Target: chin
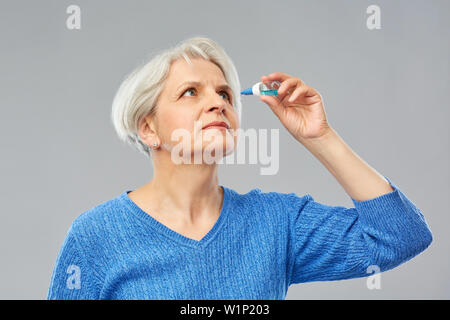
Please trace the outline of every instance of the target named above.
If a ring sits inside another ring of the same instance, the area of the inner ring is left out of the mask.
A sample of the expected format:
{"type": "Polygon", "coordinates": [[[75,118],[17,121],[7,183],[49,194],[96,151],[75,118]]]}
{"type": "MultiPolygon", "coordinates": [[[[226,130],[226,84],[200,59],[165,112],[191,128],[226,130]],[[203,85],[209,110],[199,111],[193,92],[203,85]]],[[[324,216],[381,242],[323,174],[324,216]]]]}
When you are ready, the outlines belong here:
{"type": "Polygon", "coordinates": [[[234,147],[230,146],[227,148],[225,143],[204,143],[201,149],[199,148],[192,150],[192,154],[196,154],[202,158],[202,162],[209,164],[220,161],[223,158],[233,153],[234,151],[234,147]]]}

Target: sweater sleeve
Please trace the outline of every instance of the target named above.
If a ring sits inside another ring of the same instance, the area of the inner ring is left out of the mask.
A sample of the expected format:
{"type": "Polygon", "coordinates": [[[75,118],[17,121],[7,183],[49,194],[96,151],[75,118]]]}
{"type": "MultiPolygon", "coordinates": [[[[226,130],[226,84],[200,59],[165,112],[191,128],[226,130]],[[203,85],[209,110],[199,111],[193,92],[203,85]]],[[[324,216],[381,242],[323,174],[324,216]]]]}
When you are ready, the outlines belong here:
{"type": "Polygon", "coordinates": [[[286,210],[290,210],[292,221],[291,226],[292,248],[290,284],[314,281],[323,281],[340,280],[368,276],[372,273],[368,270],[368,266],[377,266],[381,272],[389,270],[405,262],[425,250],[432,243],[432,234],[421,212],[398,188],[392,181],[385,177],[395,191],[364,201],[357,201],[352,198],[355,208],[346,208],[342,206],[330,206],[316,202],[310,194],[300,197],[293,193],[287,194],[283,201],[289,206],[286,210]]]}
{"type": "Polygon", "coordinates": [[[48,300],[93,300],[98,299],[99,293],[94,271],[87,263],[75,231],[74,224],[72,224],[67,233],[64,241],[57,256],[51,279],[47,297],[48,300]]]}

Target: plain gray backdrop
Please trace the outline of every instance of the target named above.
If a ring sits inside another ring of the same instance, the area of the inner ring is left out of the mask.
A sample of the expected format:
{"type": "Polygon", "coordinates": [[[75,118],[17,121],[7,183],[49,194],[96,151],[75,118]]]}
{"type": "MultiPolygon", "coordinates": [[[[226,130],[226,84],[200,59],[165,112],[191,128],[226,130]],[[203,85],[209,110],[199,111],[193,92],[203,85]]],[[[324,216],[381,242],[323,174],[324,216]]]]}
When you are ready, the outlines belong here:
{"type": "MultiPolygon", "coordinates": [[[[206,36],[218,42],[232,58],[238,71],[242,87],[247,88],[259,80],[261,75],[279,71],[298,77],[321,93],[329,123],[355,152],[380,173],[390,178],[423,213],[434,236],[433,244],[417,257],[390,271],[381,274],[381,289],[368,290],[365,278],[340,281],[299,284],[289,287],[287,299],[450,299],[449,169],[449,59],[450,1],[298,1],[92,1],[16,1],[1,1],[0,20],[1,189],[2,205],[0,227],[0,299],[45,299],[57,254],[72,221],[83,212],[118,195],[127,189],[136,189],[152,179],[152,165],[146,157],[118,140],[110,120],[111,102],[123,78],[137,66],[151,58],[153,54],[192,36],[206,36]],[[67,7],[73,3],[81,7],[81,30],[70,30],[66,27],[67,7]],[[368,5],[377,4],[381,10],[381,30],[369,30],[366,25],[368,5]]],[[[353,207],[351,199],[324,166],[288,133],[268,106],[255,97],[245,96],[243,100],[242,129],[280,129],[280,168],[276,175],[260,175],[261,164],[220,165],[218,182],[244,194],[255,187],[265,191],[309,193],[320,203],[353,207]]]]}

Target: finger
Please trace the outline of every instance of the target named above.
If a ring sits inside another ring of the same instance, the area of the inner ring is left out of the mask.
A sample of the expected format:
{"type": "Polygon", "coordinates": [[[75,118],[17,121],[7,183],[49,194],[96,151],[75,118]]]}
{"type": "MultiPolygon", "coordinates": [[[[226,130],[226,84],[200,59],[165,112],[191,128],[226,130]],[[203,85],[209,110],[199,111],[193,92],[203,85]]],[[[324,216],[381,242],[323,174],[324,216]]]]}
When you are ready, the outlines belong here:
{"type": "Polygon", "coordinates": [[[281,102],[272,96],[262,95],[260,96],[260,100],[266,103],[280,120],[284,111],[284,106],[280,103],[281,102]]]}
{"type": "MultiPolygon", "coordinates": [[[[293,92],[291,96],[288,100],[288,102],[292,102],[299,98],[303,96],[306,104],[312,103],[316,102],[319,95],[315,89],[309,86],[305,85],[299,87],[293,92]]],[[[319,99],[321,99],[320,96],[319,99]]]]}
{"type": "Polygon", "coordinates": [[[279,79],[275,79],[272,77],[270,77],[266,75],[262,75],[264,76],[261,76],[261,82],[269,82],[274,80],[278,80],[279,79]]]}
{"type": "Polygon", "coordinates": [[[313,87],[307,86],[307,90],[308,89],[305,95],[307,97],[311,97],[315,96],[320,95],[313,87]]]}
{"type": "Polygon", "coordinates": [[[278,89],[278,95],[284,97],[285,94],[288,93],[294,89],[299,85],[301,85],[301,81],[297,78],[293,77],[295,78],[290,78],[282,82],[279,88],[278,89]]]}
{"type": "Polygon", "coordinates": [[[305,94],[307,90],[306,86],[300,86],[296,88],[290,97],[289,96],[288,102],[292,102],[296,100],[300,96],[305,94]]]}
{"type": "Polygon", "coordinates": [[[293,77],[285,73],[281,72],[275,72],[266,76],[267,80],[277,80],[281,82],[282,82],[290,78],[292,78],[293,77]]]}

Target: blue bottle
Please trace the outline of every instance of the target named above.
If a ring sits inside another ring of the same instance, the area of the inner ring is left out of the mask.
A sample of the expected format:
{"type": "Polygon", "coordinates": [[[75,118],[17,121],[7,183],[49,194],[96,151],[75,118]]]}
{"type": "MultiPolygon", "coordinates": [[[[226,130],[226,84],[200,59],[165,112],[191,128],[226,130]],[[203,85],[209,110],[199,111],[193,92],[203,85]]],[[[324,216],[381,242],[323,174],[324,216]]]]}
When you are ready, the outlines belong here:
{"type": "Polygon", "coordinates": [[[246,89],[241,92],[242,95],[269,95],[273,96],[278,95],[278,91],[277,91],[281,84],[280,82],[275,80],[276,81],[264,82],[259,82],[254,85],[250,88],[246,89]]]}

